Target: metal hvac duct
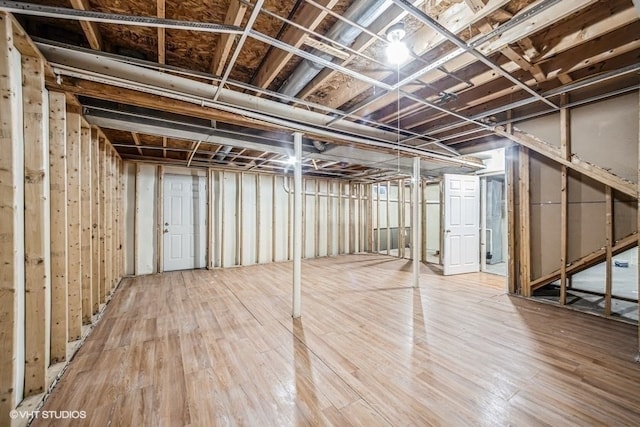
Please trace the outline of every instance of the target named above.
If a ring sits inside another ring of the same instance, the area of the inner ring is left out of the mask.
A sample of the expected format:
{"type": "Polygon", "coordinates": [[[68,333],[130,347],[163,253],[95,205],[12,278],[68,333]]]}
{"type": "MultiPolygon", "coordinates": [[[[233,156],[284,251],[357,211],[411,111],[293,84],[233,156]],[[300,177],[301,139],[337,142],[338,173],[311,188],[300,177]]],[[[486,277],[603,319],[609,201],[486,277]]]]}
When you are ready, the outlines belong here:
{"type": "MultiPolygon", "coordinates": [[[[357,0],[344,14],[345,19],[354,22],[363,27],[368,27],[372,23],[388,8],[394,3],[390,0],[357,0]]],[[[280,88],[280,92],[289,96],[296,96],[313,78],[319,74],[323,66],[305,59],[296,69],[280,88]]],[[[356,38],[362,31],[358,28],[350,25],[343,21],[337,21],[325,36],[345,46],[350,46],[356,38]]],[[[328,61],[333,59],[332,55],[314,49],[311,53],[328,61]]]]}

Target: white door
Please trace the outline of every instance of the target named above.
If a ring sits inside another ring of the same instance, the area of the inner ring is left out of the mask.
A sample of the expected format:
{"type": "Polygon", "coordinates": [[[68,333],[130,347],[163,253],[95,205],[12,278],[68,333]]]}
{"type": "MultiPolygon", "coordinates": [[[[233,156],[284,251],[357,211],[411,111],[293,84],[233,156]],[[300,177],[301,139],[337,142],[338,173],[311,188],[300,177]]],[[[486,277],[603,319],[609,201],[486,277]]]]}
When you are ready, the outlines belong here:
{"type": "Polygon", "coordinates": [[[206,267],[206,193],[204,177],[166,174],[164,180],[163,201],[164,205],[163,212],[164,229],[163,250],[163,270],[168,271],[201,268],[206,267]]]}
{"type": "Polygon", "coordinates": [[[479,258],[479,219],[480,215],[479,204],[479,177],[471,175],[462,175],[444,174],[444,239],[443,262],[444,275],[449,275],[473,272],[478,272],[480,267],[479,258]]]}

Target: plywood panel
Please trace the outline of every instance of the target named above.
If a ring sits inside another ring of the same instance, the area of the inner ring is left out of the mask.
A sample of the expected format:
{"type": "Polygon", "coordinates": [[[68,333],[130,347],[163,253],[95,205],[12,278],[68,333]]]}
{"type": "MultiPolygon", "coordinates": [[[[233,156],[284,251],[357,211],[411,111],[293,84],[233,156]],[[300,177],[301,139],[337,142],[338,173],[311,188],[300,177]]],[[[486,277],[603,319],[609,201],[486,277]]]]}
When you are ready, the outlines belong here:
{"type": "Polygon", "coordinates": [[[636,183],[638,176],[637,170],[638,148],[638,104],[638,92],[636,91],[625,95],[572,109],[571,116],[572,150],[582,159],[593,163],[610,170],[615,174],[636,183]]]}

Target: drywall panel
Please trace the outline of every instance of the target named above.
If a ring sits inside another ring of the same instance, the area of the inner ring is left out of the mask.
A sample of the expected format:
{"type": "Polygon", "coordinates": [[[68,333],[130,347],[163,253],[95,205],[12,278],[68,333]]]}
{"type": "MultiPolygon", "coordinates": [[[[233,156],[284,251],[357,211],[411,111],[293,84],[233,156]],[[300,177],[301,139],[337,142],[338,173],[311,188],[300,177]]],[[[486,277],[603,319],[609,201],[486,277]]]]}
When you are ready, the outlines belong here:
{"type": "Polygon", "coordinates": [[[638,102],[638,91],[632,93],[572,109],[571,116],[572,151],[582,159],[604,168],[609,169],[615,174],[633,182],[637,182],[638,142],[638,102]]]}
{"type": "Polygon", "coordinates": [[[552,203],[559,204],[561,200],[561,169],[560,165],[536,153],[532,152],[530,154],[530,204],[535,204],[552,203]]]}
{"type": "Polygon", "coordinates": [[[558,270],[560,266],[561,220],[561,166],[531,151],[530,156],[530,228],[531,250],[531,277],[535,279],[558,270]]]}
{"type": "Polygon", "coordinates": [[[124,251],[125,249],[124,264],[124,275],[135,275],[135,210],[136,202],[135,198],[136,182],[136,167],[134,163],[128,162],[123,162],[124,172],[124,207],[123,205],[125,220],[125,234],[124,251]]]}
{"type": "Polygon", "coordinates": [[[138,163],[136,173],[136,199],[135,220],[136,236],[135,249],[136,253],[135,272],[136,275],[152,274],[157,272],[157,242],[156,223],[158,214],[156,205],[157,193],[157,167],[153,165],[138,163]]]}
{"type": "Polygon", "coordinates": [[[530,211],[530,223],[531,231],[530,235],[531,243],[531,276],[534,280],[540,277],[560,269],[560,247],[561,225],[560,221],[561,209],[560,204],[536,204],[531,206],[530,211]]]}
{"type": "Polygon", "coordinates": [[[560,113],[555,113],[515,123],[516,127],[524,131],[533,135],[543,141],[551,145],[560,146],[560,113]]]}
{"type": "Polygon", "coordinates": [[[605,246],[606,239],[605,232],[605,216],[606,212],[605,199],[605,189],[603,185],[585,176],[570,171],[568,183],[568,260],[570,262],[574,261],[605,246]]]}
{"type": "Polygon", "coordinates": [[[613,223],[614,227],[614,241],[617,241],[637,231],[637,203],[635,199],[633,199],[626,195],[616,191],[613,192],[613,213],[614,219],[613,223]]]}

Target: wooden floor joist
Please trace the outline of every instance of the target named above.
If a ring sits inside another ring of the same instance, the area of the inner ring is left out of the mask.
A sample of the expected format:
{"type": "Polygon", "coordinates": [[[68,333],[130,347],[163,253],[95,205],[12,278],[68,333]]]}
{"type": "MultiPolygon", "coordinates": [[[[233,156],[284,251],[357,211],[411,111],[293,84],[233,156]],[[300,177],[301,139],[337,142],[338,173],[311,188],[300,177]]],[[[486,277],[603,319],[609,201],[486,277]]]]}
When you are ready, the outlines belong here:
{"type": "MultiPolygon", "coordinates": [[[[158,425],[190,425],[241,424],[259,419],[261,425],[372,425],[405,423],[415,425],[472,425],[482,420],[488,424],[547,425],[585,424],[636,425],[640,411],[640,372],[630,360],[636,348],[634,326],[507,295],[502,277],[480,273],[443,277],[422,266],[425,287],[411,288],[411,272],[405,270],[405,261],[382,255],[350,255],[304,261],[304,317],[295,321],[289,316],[291,263],[279,263],[213,271],[197,270],[126,279],[105,312],[104,317],[72,362],[60,384],[41,409],[60,410],[79,400],[95,424],[158,425]],[[442,322],[453,315],[455,322],[442,322]]],[[[46,420],[38,419],[33,426],[44,426],[46,420]]]]}

